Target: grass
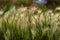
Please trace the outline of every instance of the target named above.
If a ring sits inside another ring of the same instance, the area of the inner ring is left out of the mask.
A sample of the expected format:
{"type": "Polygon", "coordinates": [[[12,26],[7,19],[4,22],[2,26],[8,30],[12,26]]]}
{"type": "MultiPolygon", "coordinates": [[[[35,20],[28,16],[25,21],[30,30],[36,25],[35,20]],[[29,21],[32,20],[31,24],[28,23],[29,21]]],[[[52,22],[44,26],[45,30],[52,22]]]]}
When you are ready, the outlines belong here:
{"type": "Polygon", "coordinates": [[[23,7],[16,10],[15,8],[10,9],[8,12],[6,12],[4,16],[0,18],[0,40],[60,40],[60,15],[59,17],[60,14],[59,13],[55,13],[55,14],[51,11],[53,10],[49,10],[44,12],[43,13],[41,9],[38,9],[38,12],[37,9],[37,8],[34,7],[27,9],[27,7],[23,7]]]}

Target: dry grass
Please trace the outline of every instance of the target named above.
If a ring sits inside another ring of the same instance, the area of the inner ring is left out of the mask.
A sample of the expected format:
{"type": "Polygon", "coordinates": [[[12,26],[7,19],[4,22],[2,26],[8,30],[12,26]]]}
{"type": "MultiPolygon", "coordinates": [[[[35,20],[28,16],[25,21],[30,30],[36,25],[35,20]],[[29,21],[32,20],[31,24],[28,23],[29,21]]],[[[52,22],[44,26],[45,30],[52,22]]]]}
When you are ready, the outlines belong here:
{"type": "Polygon", "coordinates": [[[42,10],[35,7],[32,7],[28,9],[27,7],[23,7],[19,8],[16,10],[14,6],[13,8],[9,10],[9,11],[5,13],[4,17],[1,17],[0,20],[0,39],[2,40],[6,39],[4,40],[60,40],[59,37],[60,39],[60,14],[58,13],[53,13],[53,11],[51,10],[47,10],[49,11],[42,12],[42,10]]]}

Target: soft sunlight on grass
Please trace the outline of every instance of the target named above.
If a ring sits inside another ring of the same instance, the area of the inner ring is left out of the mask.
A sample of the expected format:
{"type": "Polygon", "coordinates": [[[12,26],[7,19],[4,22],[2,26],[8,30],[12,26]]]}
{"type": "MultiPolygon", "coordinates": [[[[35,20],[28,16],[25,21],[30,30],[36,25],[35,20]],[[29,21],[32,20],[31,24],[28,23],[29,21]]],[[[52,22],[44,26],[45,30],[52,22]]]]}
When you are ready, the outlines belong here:
{"type": "MultiPolygon", "coordinates": [[[[4,16],[0,18],[0,40],[60,40],[60,14],[58,13],[56,13],[51,10],[45,11],[43,12],[42,10],[35,7],[32,7],[28,9],[27,7],[22,7],[17,9],[16,10],[14,6],[13,8],[6,12],[4,16]]],[[[1,13],[1,15],[2,15],[2,14],[1,13]]]]}

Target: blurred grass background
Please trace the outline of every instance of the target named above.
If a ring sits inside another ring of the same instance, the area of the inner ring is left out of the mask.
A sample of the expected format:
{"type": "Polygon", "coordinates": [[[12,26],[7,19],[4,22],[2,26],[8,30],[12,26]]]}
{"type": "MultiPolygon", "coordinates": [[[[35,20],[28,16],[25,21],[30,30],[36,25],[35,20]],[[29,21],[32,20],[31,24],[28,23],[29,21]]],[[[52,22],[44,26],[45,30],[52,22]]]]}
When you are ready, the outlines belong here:
{"type": "Polygon", "coordinates": [[[34,6],[29,6],[29,8],[27,7],[25,7],[31,4],[32,0],[30,3],[27,1],[31,1],[29,0],[1,0],[0,4],[2,4],[4,2],[6,2],[6,4],[4,3],[3,10],[1,10],[0,15],[3,15],[3,16],[0,17],[0,40],[60,40],[60,8],[59,10],[60,6],[59,8],[57,7],[54,12],[52,9],[47,10],[46,8],[42,8],[42,10],[40,7],[34,6]],[[26,5],[24,8],[24,6],[22,7],[18,6],[20,7],[16,9],[17,8],[13,5],[20,5],[21,4],[26,5]],[[6,5],[9,4],[10,5],[9,3],[13,3],[11,4],[12,6],[11,7],[6,5]],[[4,15],[3,14],[4,10],[5,10],[8,9],[8,11],[4,13],[4,15]],[[6,8],[9,7],[11,8],[10,9],[6,8]]]}

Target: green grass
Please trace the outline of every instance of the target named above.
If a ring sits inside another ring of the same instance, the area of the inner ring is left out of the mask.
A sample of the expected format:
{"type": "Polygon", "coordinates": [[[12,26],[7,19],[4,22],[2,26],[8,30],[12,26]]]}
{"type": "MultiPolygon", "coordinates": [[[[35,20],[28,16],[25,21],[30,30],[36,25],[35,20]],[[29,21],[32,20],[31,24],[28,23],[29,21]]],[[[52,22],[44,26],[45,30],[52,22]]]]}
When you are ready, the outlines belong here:
{"type": "Polygon", "coordinates": [[[56,13],[55,14],[52,12],[52,10],[50,10],[50,11],[48,10],[48,11],[42,12],[39,8],[38,11],[36,12],[36,9],[33,7],[33,8],[26,9],[26,8],[20,8],[16,10],[16,9],[11,9],[11,10],[9,10],[8,12],[5,13],[5,15],[2,18],[0,18],[0,40],[60,40],[60,26],[59,25],[60,25],[60,16],[59,16],[60,14],[56,13]],[[25,10],[24,9],[25,9],[25,10]],[[41,11],[41,12],[40,11],[41,11]],[[49,12],[48,11],[49,11],[49,12]]]}

